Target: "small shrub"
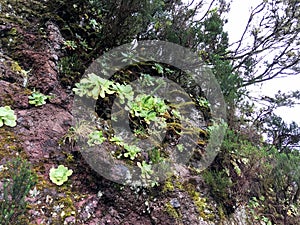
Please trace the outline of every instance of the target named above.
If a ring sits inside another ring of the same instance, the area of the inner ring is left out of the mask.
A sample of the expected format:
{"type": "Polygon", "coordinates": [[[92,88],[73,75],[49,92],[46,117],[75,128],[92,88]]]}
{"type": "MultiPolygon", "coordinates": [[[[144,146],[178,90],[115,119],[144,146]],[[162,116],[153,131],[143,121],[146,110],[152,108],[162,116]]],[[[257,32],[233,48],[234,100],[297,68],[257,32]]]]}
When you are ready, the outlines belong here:
{"type": "Polygon", "coordinates": [[[37,178],[36,174],[31,171],[29,163],[27,161],[20,158],[16,158],[9,163],[7,167],[9,168],[7,172],[8,173],[8,177],[3,186],[3,197],[0,201],[0,225],[13,224],[19,224],[19,217],[23,215],[26,209],[27,204],[25,198],[29,192],[32,187],[36,184],[37,178]]]}
{"type": "Polygon", "coordinates": [[[226,173],[222,171],[215,171],[207,170],[203,173],[203,177],[205,181],[210,187],[211,194],[213,195],[214,199],[221,203],[228,199],[229,197],[229,190],[232,185],[232,183],[230,179],[226,173]]]}

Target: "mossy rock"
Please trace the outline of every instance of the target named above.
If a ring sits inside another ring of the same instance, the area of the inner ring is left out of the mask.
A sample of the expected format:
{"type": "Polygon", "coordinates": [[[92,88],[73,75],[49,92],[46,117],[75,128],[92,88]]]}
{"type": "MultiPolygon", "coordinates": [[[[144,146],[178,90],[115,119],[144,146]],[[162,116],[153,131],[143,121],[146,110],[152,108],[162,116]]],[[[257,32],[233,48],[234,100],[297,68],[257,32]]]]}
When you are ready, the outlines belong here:
{"type": "Polygon", "coordinates": [[[1,161],[6,161],[11,158],[13,158],[18,155],[22,157],[22,158],[26,158],[27,157],[25,152],[23,150],[20,139],[15,134],[12,130],[11,128],[1,127],[0,130],[0,157],[1,161]]]}
{"type": "Polygon", "coordinates": [[[185,188],[187,191],[198,211],[200,216],[205,220],[209,221],[213,221],[215,219],[215,215],[206,198],[201,196],[201,193],[195,190],[197,189],[191,184],[187,184],[185,188]]]}
{"type": "MultiPolygon", "coordinates": [[[[41,207],[44,209],[46,218],[51,218],[52,224],[64,224],[65,219],[68,217],[73,216],[78,220],[78,211],[76,208],[75,203],[82,199],[86,197],[83,193],[74,192],[69,185],[57,186],[49,181],[45,176],[39,174],[38,178],[38,182],[36,186],[38,191],[40,192],[42,196],[46,195],[47,201],[38,203],[40,204],[35,204],[29,205],[30,209],[34,211],[39,211],[41,207]]],[[[37,167],[35,170],[38,171],[37,167]]]]}
{"type": "Polygon", "coordinates": [[[173,218],[177,220],[180,220],[182,217],[181,212],[175,209],[171,204],[171,202],[170,204],[169,202],[165,204],[165,211],[173,218]]]}

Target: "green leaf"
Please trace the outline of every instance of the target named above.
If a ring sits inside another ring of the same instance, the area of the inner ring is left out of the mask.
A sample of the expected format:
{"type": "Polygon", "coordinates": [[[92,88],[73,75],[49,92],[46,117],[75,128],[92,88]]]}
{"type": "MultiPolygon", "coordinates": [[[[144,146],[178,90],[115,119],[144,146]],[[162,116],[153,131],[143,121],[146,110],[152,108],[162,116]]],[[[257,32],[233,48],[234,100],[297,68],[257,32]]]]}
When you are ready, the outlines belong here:
{"type": "Polygon", "coordinates": [[[142,73],[140,78],[139,79],[141,80],[142,86],[152,86],[156,85],[153,83],[157,80],[155,78],[148,74],[144,74],[142,73]]]}
{"type": "Polygon", "coordinates": [[[113,82],[102,78],[99,78],[100,81],[101,79],[100,93],[100,97],[105,98],[105,93],[109,94],[113,94],[115,91],[113,89],[113,82]]]}
{"type": "Polygon", "coordinates": [[[157,115],[155,111],[152,111],[148,113],[147,114],[145,117],[145,122],[148,124],[150,124],[151,121],[156,121],[157,117],[157,115]]]}

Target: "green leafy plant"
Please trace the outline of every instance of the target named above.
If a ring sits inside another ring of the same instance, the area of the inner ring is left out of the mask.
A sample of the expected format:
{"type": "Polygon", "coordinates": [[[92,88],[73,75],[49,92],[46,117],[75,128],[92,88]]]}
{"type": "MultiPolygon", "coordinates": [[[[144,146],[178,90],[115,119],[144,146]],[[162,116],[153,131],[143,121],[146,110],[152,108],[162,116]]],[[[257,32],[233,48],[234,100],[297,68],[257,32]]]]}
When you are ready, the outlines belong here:
{"type": "Polygon", "coordinates": [[[103,133],[104,132],[100,131],[96,130],[98,131],[94,131],[90,133],[88,137],[89,137],[89,138],[88,142],[87,142],[89,146],[99,145],[103,143],[106,139],[103,135],[103,133]]]}
{"type": "Polygon", "coordinates": [[[145,128],[141,125],[139,126],[133,130],[133,131],[135,135],[135,136],[140,137],[145,137],[145,138],[149,135],[149,131],[148,133],[147,128],[145,128]]]}
{"type": "Polygon", "coordinates": [[[223,171],[216,171],[206,170],[202,174],[206,184],[210,187],[210,191],[215,200],[221,204],[223,204],[223,202],[228,201],[229,197],[229,190],[232,185],[232,182],[229,176],[223,171]]]}
{"type": "Polygon", "coordinates": [[[29,105],[30,104],[37,106],[41,106],[45,104],[46,104],[46,100],[52,98],[52,96],[45,95],[41,93],[38,91],[35,90],[33,91],[31,96],[28,96],[29,101],[29,105]]]}
{"type": "Polygon", "coordinates": [[[30,165],[27,161],[22,159],[18,157],[18,158],[12,160],[8,163],[7,168],[10,168],[6,171],[7,173],[7,178],[4,182],[3,188],[2,197],[0,201],[0,225],[17,224],[23,224],[18,218],[23,215],[26,209],[27,203],[25,199],[28,194],[33,186],[37,183],[37,177],[35,173],[31,171],[30,165]]]}
{"type": "Polygon", "coordinates": [[[121,53],[124,58],[123,57],[122,62],[132,63],[133,62],[137,62],[140,60],[136,59],[136,58],[135,54],[130,52],[131,53],[127,53],[121,52],[121,53]]]}
{"type": "Polygon", "coordinates": [[[102,78],[93,73],[89,74],[87,78],[83,78],[80,82],[75,84],[76,87],[72,89],[74,92],[81,97],[85,95],[97,100],[99,97],[104,98],[106,93],[107,94],[111,94],[115,93],[114,87],[114,83],[111,81],[102,78]]]}
{"type": "Polygon", "coordinates": [[[154,86],[155,84],[156,79],[153,77],[151,75],[142,73],[139,79],[141,82],[142,86],[154,86]]]}
{"type": "Polygon", "coordinates": [[[198,103],[200,107],[210,108],[210,104],[207,99],[203,98],[205,97],[201,97],[197,99],[198,103]]]}
{"type": "Polygon", "coordinates": [[[11,106],[3,106],[5,107],[0,107],[0,127],[3,127],[1,126],[6,125],[12,127],[16,126],[16,122],[17,118],[15,114],[14,115],[14,111],[9,107],[11,106]]]}
{"type": "Polygon", "coordinates": [[[62,138],[59,143],[60,144],[66,144],[67,141],[71,146],[73,148],[75,144],[79,139],[80,137],[84,136],[88,136],[94,129],[95,128],[88,123],[90,122],[85,121],[81,121],[70,127],[67,132],[62,138]]]}
{"type": "Polygon", "coordinates": [[[122,104],[126,101],[124,100],[127,99],[127,101],[132,101],[133,99],[133,91],[131,86],[129,85],[124,85],[117,83],[113,85],[113,89],[115,90],[118,95],[120,99],[120,103],[122,104]]]}
{"type": "Polygon", "coordinates": [[[207,132],[211,135],[217,134],[223,132],[221,133],[225,133],[226,130],[228,126],[226,122],[222,120],[218,121],[213,121],[213,124],[207,128],[207,132]]]}
{"type": "Polygon", "coordinates": [[[158,116],[162,116],[167,112],[168,108],[168,107],[162,99],[157,97],[144,94],[141,94],[136,97],[135,101],[131,102],[128,103],[128,107],[127,108],[130,112],[132,116],[138,117],[142,117],[148,125],[152,121],[157,121],[158,116]]]}
{"type": "Polygon", "coordinates": [[[132,145],[124,144],[124,149],[128,152],[124,153],[124,157],[128,158],[128,157],[132,160],[134,160],[141,151],[141,149],[134,145],[132,145]]]}
{"type": "Polygon", "coordinates": [[[144,161],[141,162],[143,163],[137,162],[137,165],[141,170],[142,177],[146,179],[150,179],[151,178],[151,174],[153,174],[152,165],[148,164],[144,161]]]}
{"type": "Polygon", "coordinates": [[[179,152],[183,152],[184,148],[183,144],[177,144],[176,146],[179,152]]]}
{"type": "Polygon", "coordinates": [[[94,19],[90,19],[89,21],[89,25],[93,26],[91,27],[96,30],[96,29],[98,26],[98,24],[96,20],[94,19]]]}
{"type": "Polygon", "coordinates": [[[75,41],[69,40],[68,40],[64,42],[64,47],[63,48],[65,49],[74,50],[78,47],[75,41]]]}
{"type": "Polygon", "coordinates": [[[148,155],[149,153],[149,158],[152,163],[154,164],[162,162],[165,160],[161,153],[160,149],[159,149],[155,147],[156,148],[154,148],[150,151],[149,151],[148,155]]]}
{"type": "Polygon", "coordinates": [[[152,168],[152,165],[147,163],[146,161],[142,161],[142,163],[138,162],[137,161],[137,166],[140,168],[141,172],[141,177],[144,183],[144,185],[150,185],[151,187],[155,187],[153,186],[157,185],[157,181],[151,176],[154,172],[152,168]]]}
{"type": "Polygon", "coordinates": [[[110,138],[110,142],[112,142],[120,146],[124,146],[124,142],[122,138],[120,137],[115,136],[115,137],[110,138]]]}
{"type": "Polygon", "coordinates": [[[72,175],[73,171],[74,170],[69,169],[63,165],[59,165],[58,168],[51,168],[49,174],[50,180],[57,185],[61,185],[68,180],[68,177],[72,175]]]}
{"type": "Polygon", "coordinates": [[[156,69],[159,74],[163,74],[164,73],[164,69],[163,68],[160,64],[156,63],[154,64],[156,65],[151,68],[156,69]]]}

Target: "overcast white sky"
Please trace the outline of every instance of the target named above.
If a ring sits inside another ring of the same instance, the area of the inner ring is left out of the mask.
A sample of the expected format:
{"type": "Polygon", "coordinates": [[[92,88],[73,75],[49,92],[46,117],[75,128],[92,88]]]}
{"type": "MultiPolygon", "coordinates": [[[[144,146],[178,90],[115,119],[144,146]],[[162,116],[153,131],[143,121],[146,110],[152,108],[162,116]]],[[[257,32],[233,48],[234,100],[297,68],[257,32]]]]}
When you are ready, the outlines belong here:
{"type": "MultiPolygon", "coordinates": [[[[258,5],[261,0],[232,0],[231,10],[228,16],[228,23],[225,27],[229,34],[230,42],[233,42],[239,40],[245,27],[252,7],[258,5]]],[[[300,74],[296,76],[291,76],[283,78],[274,79],[265,83],[261,86],[254,86],[249,89],[255,96],[260,95],[265,95],[272,96],[280,90],[283,92],[293,91],[300,90],[300,74]]],[[[282,107],[275,112],[279,115],[287,122],[296,121],[300,126],[300,105],[293,108],[282,107]]]]}

